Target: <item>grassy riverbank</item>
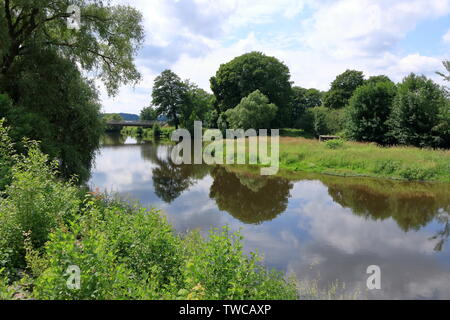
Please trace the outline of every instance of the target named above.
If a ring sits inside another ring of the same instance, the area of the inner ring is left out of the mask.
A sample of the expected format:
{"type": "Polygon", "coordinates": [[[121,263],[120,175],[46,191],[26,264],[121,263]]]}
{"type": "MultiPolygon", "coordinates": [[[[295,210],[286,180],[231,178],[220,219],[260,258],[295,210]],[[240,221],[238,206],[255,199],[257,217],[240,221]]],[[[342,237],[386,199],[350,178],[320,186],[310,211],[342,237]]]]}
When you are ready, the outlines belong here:
{"type": "Polygon", "coordinates": [[[346,176],[363,176],[414,181],[429,181],[450,182],[450,150],[442,150],[422,149],[411,147],[382,147],[372,144],[339,141],[335,142],[322,143],[317,140],[288,137],[280,137],[280,166],[281,170],[279,175],[286,175],[286,171],[293,173],[303,172],[328,174],[346,176]]]}

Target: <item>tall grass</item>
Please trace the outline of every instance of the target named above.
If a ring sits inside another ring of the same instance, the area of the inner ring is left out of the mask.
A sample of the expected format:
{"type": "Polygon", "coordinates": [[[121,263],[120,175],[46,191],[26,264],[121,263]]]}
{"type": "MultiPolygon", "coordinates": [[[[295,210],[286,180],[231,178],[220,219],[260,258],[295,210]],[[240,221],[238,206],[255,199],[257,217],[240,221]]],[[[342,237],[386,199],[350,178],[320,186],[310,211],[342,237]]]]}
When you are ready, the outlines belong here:
{"type": "MultiPolygon", "coordinates": [[[[421,149],[413,147],[381,147],[375,144],[335,141],[327,143],[323,143],[316,140],[302,138],[282,137],[280,141],[280,168],[295,172],[305,172],[322,173],[346,176],[364,176],[415,181],[431,181],[450,182],[450,150],[443,150],[421,149]]],[[[246,157],[249,157],[247,149],[246,157]]]]}

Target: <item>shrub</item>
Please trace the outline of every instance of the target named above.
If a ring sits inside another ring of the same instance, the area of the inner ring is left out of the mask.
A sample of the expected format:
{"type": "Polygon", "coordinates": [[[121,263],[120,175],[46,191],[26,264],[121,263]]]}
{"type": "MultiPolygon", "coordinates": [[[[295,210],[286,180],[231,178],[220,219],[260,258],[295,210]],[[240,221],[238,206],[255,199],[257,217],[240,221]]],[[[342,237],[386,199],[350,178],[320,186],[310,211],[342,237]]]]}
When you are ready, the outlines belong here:
{"type": "Polygon", "coordinates": [[[64,300],[73,299],[79,300],[90,299],[96,300],[111,299],[124,299],[136,297],[137,283],[132,277],[131,273],[124,264],[118,263],[113,251],[108,250],[108,238],[103,234],[94,230],[89,230],[82,235],[79,230],[70,231],[58,228],[50,237],[50,242],[45,246],[48,268],[36,279],[33,296],[38,299],[64,300]],[[80,290],[68,287],[67,282],[69,278],[67,272],[70,266],[77,266],[80,270],[80,290]],[[82,242],[78,239],[82,236],[82,242]]]}
{"type": "MultiPolygon", "coordinates": [[[[8,129],[3,126],[4,120],[0,118],[0,191],[4,189],[11,181],[11,169],[13,165],[14,161],[14,150],[13,145],[10,138],[8,134],[8,129]]],[[[0,95],[0,105],[1,103],[2,95],[0,95]]]]}
{"type": "Polygon", "coordinates": [[[260,258],[253,253],[249,258],[242,253],[242,235],[230,233],[228,227],[224,227],[221,231],[217,230],[211,231],[207,241],[202,241],[197,233],[191,236],[192,245],[188,247],[188,254],[185,273],[186,285],[189,290],[183,292],[202,296],[202,299],[236,300],[249,299],[257,300],[274,299],[297,299],[297,293],[295,285],[286,282],[280,273],[268,271],[259,264],[260,258]]]}
{"type": "Polygon", "coordinates": [[[161,128],[159,124],[158,123],[154,123],[152,130],[152,132],[154,139],[159,139],[161,135],[161,128]]]}
{"type": "Polygon", "coordinates": [[[327,148],[332,149],[339,149],[343,147],[345,143],[346,142],[342,139],[332,139],[334,140],[329,140],[325,142],[327,148]]]}
{"type": "Polygon", "coordinates": [[[48,157],[38,150],[37,143],[27,142],[28,152],[27,156],[16,157],[17,163],[11,168],[12,176],[11,185],[7,186],[3,198],[0,198],[0,256],[2,260],[0,267],[7,265],[7,271],[11,272],[16,268],[23,266],[24,262],[24,234],[28,234],[33,247],[38,249],[48,240],[48,236],[51,230],[65,223],[68,219],[76,214],[80,203],[77,194],[78,189],[71,184],[59,181],[56,177],[56,169],[57,163],[48,161],[48,157]]]}

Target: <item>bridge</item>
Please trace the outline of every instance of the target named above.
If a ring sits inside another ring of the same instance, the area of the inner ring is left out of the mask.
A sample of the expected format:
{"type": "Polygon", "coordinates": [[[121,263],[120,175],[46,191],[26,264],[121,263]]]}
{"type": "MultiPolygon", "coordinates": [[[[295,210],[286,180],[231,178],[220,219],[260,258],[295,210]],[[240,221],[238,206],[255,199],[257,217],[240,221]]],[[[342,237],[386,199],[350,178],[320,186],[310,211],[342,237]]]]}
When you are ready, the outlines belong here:
{"type": "Polygon", "coordinates": [[[165,124],[164,122],[158,121],[107,121],[106,124],[107,126],[116,127],[135,127],[152,128],[155,123],[157,123],[161,125],[161,126],[165,124]]]}

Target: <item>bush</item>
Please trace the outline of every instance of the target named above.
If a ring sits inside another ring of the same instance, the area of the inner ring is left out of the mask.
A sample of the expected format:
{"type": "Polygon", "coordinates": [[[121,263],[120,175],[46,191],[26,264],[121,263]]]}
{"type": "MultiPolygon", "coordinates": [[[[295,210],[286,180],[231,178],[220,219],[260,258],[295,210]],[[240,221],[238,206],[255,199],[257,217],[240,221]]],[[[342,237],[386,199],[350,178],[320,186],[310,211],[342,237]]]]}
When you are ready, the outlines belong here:
{"type": "Polygon", "coordinates": [[[339,149],[343,147],[345,143],[345,141],[341,139],[336,139],[332,140],[329,140],[325,142],[327,148],[332,149],[339,149]]]}
{"type": "Polygon", "coordinates": [[[156,123],[153,125],[152,132],[154,139],[159,139],[161,135],[161,128],[159,124],[157,123],[156,123]]]}
{"type": "Polygon", "coordinates": [[[56,169],[57,163],[48,161],[48,157],[39,151],[37,144],[28,142],[28,155],[17,157],[17,162],[12,168],[12,184],[7,186],[3,198],[0,198],[0,255],[6,263],[10,272],[13,268],[23,267],[25,251],[24,247],[25,235],[30,239],[33,248],[41,248],[47,240],[51,230],[62,225],[77,213],[80,202],[77,195],[77,189],[69,183],[58,181],[56,177],[56,169]]]}
{"type": "Polygon", "coordinates": [[[220,230],[211,230],[208,241],[202,241],[198,233],[190,236],[191,245],[187,247],[188,253],[185,272],[186,286],[189,290],[184,293],[191,292],[184,298],[191,298],[193,294],[198,298],[210,300],[235,300],[252,299],[257,300],[280,299],[297,299],[297,294],[295,285],[287,283],[280,273],[267,271],[259,264],[260,258],[252,253],[249,258],[242,253],[242,235],[230,233],[228,226],[220,230]]]}
{"type": "MultiPolygon", "coordinates": [[[[8,130],[3,127],[4,120],[0,119],[0,191],[4,190],[4,189],[11,181],[11,169],[13,165],[14,161],[14,150],[13,145],[9,136],[8,135],[8,130]]],[[[1,103],[2,95],[0,95],[0,105],[1,103]]]]}

